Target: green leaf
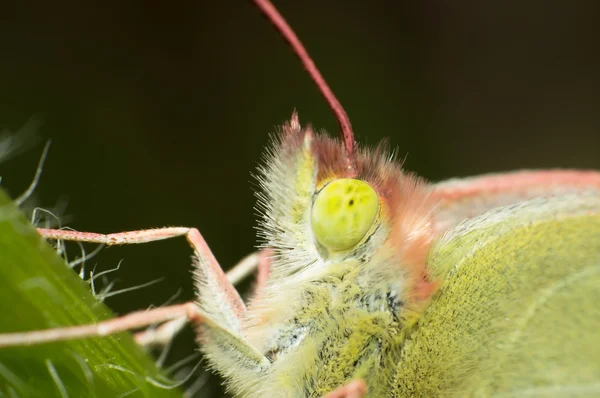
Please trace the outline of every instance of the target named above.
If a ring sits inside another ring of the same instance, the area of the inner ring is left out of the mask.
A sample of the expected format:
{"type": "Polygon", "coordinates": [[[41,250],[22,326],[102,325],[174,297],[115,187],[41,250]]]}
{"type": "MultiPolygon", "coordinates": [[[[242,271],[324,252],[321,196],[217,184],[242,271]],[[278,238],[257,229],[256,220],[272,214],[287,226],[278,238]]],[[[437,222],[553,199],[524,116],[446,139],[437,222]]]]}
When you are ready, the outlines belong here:
{"type": "MultiPolygon", "coordinates": [[[[118,335],[104,338],[93,338],[24,347],[0,348],[0,396],[41,397],[114,397],[126,395],[132,397],[182,397],[181,391],[159,387],[155,380],[167,385],[171,384],[149,356],[134,343],[130,334],[123,333],[118,335]]],[[[2,309],[0,316],[0,333],[45,329],[62,326],[95,323],[112,317],[110,310],[92,296],[88,285],[78,277],[48,243],[43,240],[18,209],[13,205],[4,192],[0,189],[0,301],[2,309]]]]}

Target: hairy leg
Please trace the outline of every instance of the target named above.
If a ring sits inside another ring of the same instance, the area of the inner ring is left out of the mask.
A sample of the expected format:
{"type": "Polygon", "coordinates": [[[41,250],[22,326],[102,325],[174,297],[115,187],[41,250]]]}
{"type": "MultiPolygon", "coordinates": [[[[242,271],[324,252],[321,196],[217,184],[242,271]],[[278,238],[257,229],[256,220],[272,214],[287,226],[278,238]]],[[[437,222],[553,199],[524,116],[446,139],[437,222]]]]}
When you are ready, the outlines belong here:
{"type": "Polygon", "coordinates": [[[251,295],[252,299],[259,299],[270,274],[271,267],[271,263],[272,249],[263,249],[257,253],[257,265],[256,263],[257,271],[256,278],[254,284],[252,296],[251,295]]]}
{"type": "MultiPolygon", "coordinates": [[[[235,285],[256,269],[258,270],[253,297],[256,296],[257,292],[264,284],[268,275],[270,261],[269,263],[270,250],[265,249],[252,253],[242,259],[231,269],[225,274],[227,279],[231,284],[235,285]]],[[[166,346],[188,323],[186,316],[166,322],[158,327],[139,332],[134,335],[135,340],[139,345],[146,346],[166,346]]]]}
{"type": "MultiPolygon", "coordinates": [[[[135,244],[139,244],[174,238],[182,236],[187,236],[191,231],[196,229],[185,227],[167,227],[163,228],[130,231],[108,234],[104,234],[61,229],[51,229],[37,228],[38,232],[47,239],[54,240],[62,240],[78,242],[83,242],[103,244],[107,246],[135,244]]],[[[231,283],[235,285],[245,278],[257,268],[264,260],[267,248],[246,256],[227,273],[227,278],[231,283]]]]}
{"type": "MultiPolygon", "coordinates": [[[[181,236],[185,236],[197,256],[204,259],[201,266],[206,266],[210,288],[219,293],[234,311],[236,317],[241,316],[246,309],[232,283],[238,282],[259,266],[264,257],[259,251],[244,258],[227,275],[223,272],[198,230],[193,228],[179,227],[164,228],[123,232],[111,234],[101,234],[68,230],[38,229],[41,235],[49,239],[96,243],[109,245],[139,244],[181,236]]],[[[42,344],[56,341],[90,337],[101,337],[116,333],[138,329],[148,326],[167,322],[158,328],[150,331],[148,335],[140,334],[136,335],[136,340],[143,344],[151,344],[169,341],[187,322],[197,324],[202,322],[202,318],[195,303],[190,302],[182,304],[136,312],[117,318],[91,325],[85,325],[19,333],[0,334],[0,347],[42,344]]]]}
{"type": "Polygon", "coordinates": [[[159,308],[147,311],[141,311],[135,312],[116,318],[94,324],[56,328],[51,329],[16,333],[0,334],[0,348],[14,346],[27,346],[81,338],[97,337],[101,337],[110,335],[125,331],[135,330],[150,325],[184,317],[193,323],[198,323],[203,320],[194,303],[189,302],[182,304],[159,308]]]}

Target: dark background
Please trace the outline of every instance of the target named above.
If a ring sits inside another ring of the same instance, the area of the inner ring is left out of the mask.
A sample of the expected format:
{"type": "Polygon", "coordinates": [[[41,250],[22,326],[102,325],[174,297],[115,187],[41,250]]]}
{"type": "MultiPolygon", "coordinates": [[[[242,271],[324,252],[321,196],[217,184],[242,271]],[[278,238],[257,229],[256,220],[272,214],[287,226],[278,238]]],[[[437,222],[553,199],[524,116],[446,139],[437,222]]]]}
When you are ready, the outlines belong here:
{"type": "MultiPolygon", "coordinates": [[[[105,2],[27,1],[0,4],[0,127],[18,131],[34,114],[44,117],[38,144],[14,160],[0,164],[3,187],[15,197],[29,185],[45,139],[53,141],[35,199],[43,208],[67,207],[61,214],[66,224],[79,230],[107,232],[171,225],[198,226],[225,269],[253,249],[255,217],[250,171],[254,171],[270,132],[298,109],[301,120],[336,134],[338,124],[289,48],[249,1],[105,2]]],[[[372,145],[387,136],[408,168],[431,180],[516,169],[557,167],[600,168],[600,68],[598,2],[480,2],[312,1],[275,3],[299,35],[348,112],[360,142],[372,145]]],[[[189,252],[184,239],[135,247],[106,249],[88,265],[106,269],[125,259],[117,274],[117,289],[164,277],[159,284],[106,300],[118,313],[159,305],[182,288],[178,301],[193,299],[189,252]]],[[[189,354],[193,346],[191,330],[177,340],[171,361],[189,354]]]]}

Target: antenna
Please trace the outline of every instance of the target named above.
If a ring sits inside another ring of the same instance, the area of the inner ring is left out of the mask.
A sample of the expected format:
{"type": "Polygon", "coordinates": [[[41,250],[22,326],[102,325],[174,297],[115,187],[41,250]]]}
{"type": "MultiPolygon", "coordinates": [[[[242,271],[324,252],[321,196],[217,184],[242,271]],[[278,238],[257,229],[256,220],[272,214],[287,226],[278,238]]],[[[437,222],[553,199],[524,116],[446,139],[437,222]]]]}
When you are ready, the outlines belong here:
{"type": "Polygon", "coordinates": [[[339,124],[344,142],[347,156],[348,166],[350,171],[356,171],[355,149],[356,145],[352,128],[349,118],[343,107],[323,77],[305,48],[295,33],[275,7],[269,0],[253,0],[255,3],[281,35],[286,40],[301,62],[334,113],[339,124]]]}

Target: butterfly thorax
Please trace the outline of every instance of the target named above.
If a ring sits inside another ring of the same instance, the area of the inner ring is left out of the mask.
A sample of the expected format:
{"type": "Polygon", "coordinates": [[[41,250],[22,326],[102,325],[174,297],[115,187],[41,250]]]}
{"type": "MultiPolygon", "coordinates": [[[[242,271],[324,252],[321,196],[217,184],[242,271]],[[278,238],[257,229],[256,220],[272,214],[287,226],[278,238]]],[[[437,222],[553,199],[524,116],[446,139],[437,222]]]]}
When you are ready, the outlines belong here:
{"type": "Polygon", "coordinates": [[[405,336],[403,328],[405,305],[400,297],[398,284],[388,283],[389,279],[370,268],[365,269],[358,261],[327,265],[326,272],[311,277],[303,283],[291,283],[287,286],[279,286],[279,295],[267,296],[263,302],[250,310],[250,316],[263,320],[247,330],[249,338],[273,364],[260,383],[264,396],[272,395],[279,396],[286,390],[285,396],[312,396],[319,397],[352,379],[363,378],[371,387],[372,396],[378,396],[377,391],[384,391],[392,376],[393,364],[397,362],[405,336]],[[289,307],[283,307],[282,303],[296,303],[289,307]]]}

